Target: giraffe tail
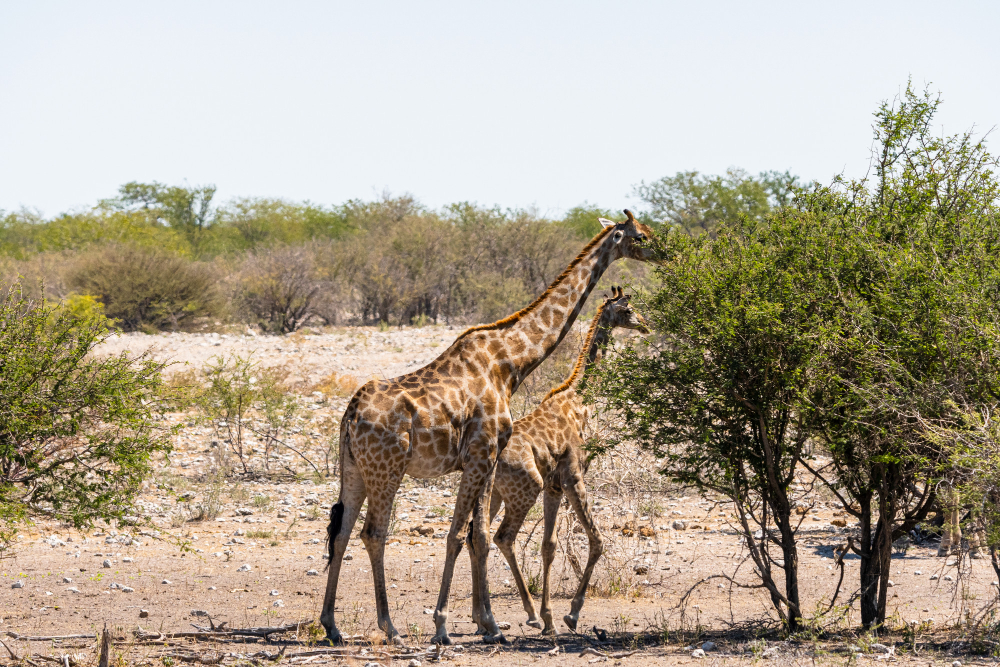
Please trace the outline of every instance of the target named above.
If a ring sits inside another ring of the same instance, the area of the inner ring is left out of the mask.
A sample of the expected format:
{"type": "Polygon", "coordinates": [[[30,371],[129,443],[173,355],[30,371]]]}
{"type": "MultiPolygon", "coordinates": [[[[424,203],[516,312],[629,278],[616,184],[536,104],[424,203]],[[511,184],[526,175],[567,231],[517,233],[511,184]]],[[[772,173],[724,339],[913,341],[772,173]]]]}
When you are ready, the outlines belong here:
{"type": "Polygon", "coordinates": [[[329,555],[325,569],[329,568],[332,561],[333,553],[333,542],[341,530],[344,511],[344,505],[342,501],[339,501],[332,506],[330,514],[330,522],[327,529],[327,552],[329,555]]]}
{"type": "MultiPolygon", "coordinates": [[[[327,551],[328,557],[325,569],[329,569],[332,562],[334,542],[342,527],[344,511],[344,504],[341,499],[331,507],[330,516],[330,521],[327,528],[327,551]]],[[[341,422],[340,454],[341,458],[341,493],[343,489],[343,480],[345,456],[350,456],[349,444],[351,435],[351,420],[354,414],[354,399],[352,399],[341,422]]]]}

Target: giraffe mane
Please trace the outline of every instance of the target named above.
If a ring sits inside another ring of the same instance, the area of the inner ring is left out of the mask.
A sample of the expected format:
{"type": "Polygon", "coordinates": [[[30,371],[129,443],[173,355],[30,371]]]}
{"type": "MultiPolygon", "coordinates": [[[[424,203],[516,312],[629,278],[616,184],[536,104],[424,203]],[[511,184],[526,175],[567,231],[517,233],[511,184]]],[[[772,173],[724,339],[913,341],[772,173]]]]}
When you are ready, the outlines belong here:
{"type": "Polygon", "coordinates": [[[573,369],[570,375],[564,382],[550,390],[541,401],[543,403],[555,395],[568,389],[584,370],[586,366],[589,351],[599,323],[606,307],[609,302],[605,301],[599,307],[593,319],[586,336],[581,350],[573,369]]]}
{"type": "Polygon", "coordinates": [[[603,229],[590,241],[539,297],[527,306],[511,315],[490,324],[477,325],[469,328],[456,338],[455,343],[472,333],[479,331],[503,329],[514,324],[537,308],[552,292],[561,281],[569,275],[590,251],[601,242],[616,226],[610,226],[603,229]]]}

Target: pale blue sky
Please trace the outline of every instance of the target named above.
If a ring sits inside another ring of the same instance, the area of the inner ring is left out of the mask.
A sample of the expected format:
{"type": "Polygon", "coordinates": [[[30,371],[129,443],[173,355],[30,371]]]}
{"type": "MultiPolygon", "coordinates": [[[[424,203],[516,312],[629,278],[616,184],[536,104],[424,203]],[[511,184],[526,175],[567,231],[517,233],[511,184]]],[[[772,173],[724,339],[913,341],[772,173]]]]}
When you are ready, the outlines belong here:
{"type": "Polygon", "coordinates": [[[808,179],[827,181],[836,173],[863,174],[871,141],[871,114],[882,99],[896,95],[910,75],[919,86],[929,81],[946,99],[939,120],[949,134],[976,125],[985,130],[1000,124],[1000,3],[992,2],[433,2],[57,2],[0,0],[0,210],[29,206],[50,215],[92,204],[129,180],[218,185],[221,200],[236,196],[272,196],[330,204],[383,191],[409,192],[434,208],[460,199],[512,207],[533,207],[551,216],[584,201],[616,209],[632,203],[632,185],[690,168],[716,174],[731,166],[792,171],[808,179]]]}

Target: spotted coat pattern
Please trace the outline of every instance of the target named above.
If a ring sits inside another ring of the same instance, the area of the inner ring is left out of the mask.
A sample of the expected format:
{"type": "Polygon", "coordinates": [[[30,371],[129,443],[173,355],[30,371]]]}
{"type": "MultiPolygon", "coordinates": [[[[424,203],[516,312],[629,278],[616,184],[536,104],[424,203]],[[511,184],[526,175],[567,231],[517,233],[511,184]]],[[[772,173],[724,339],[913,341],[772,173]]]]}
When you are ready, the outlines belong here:
{"type": "Polygon", "coordinates": [[[435,643],[451,643],[446,629],[448,596],[455,563],[472,516],[470,551],[478,566],[473,585],[479,605],[475,613],[485,631],[485,642],[505,641],[492,615],[484,573],[488,547],[488,507],[497,459],[511,436],[513,425],[508,401],[521,382],[546,358],[570,330],[590,293],[611,262],[624,257],[645,261],[653,256],[647,241],[653,232],[626,211],[626,222],[601,221],[605,226],[538,299],[522,310],[496,323],[474,327],[461,334],[440,356],[422,368],[390,380],[373,380],[361,387],[350,400],[341,421],[340,444],[341,480],[340,498],[331,511],[329,572],[321,619],[331,642],[343,641],[333,618],[341,563],[353,526],[366,499],[369,508],[360,535],[370,558],[376,597],[377,623],[391,641],[400,641],[390,619],[384,569],[384,550],[394,496],[405,473],[417,478],[433,478],[461,470],[462,475],[446,547],[446,557],[435,614],[435,643]]]}

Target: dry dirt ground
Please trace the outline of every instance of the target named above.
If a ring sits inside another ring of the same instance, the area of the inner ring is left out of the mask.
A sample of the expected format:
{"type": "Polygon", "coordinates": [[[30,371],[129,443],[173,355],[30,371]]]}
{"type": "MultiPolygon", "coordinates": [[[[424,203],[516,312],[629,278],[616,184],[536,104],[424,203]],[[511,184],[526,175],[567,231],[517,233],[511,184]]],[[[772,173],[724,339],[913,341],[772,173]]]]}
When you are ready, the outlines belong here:
{"type": "MultiPolygon", "coordinates": [[[[356,645],[336,651],[321,648],[316,626],[325,583],[325,519],[339,487],[330,456],[331,429],[355,383],[372,376],[392,377],[425,363],[446,347],[458,332],[445,326],[383,331],[367,328],[347,328],[282,337],[223,334],[124,335],[110,340],[101,352],[146,351],[173,363],[171,373],[196,371],[217,355],[250,354],[264,365],[282,367],[301,398],[302,412],[283,440],[301,454],[280,446],[267,462],[273,476],[241,479],[220,475],[220,468],[233,463],[218,429],[191,410],[164,416],[168,425],[180,425],[171,457],[156,462],[157,472],[142,494],[137,527],[106,526],[83,533],[56,524],[38,523],[23,534],[14,558],[0,562],[0,636],[14,655],[42,663],[96,664],[96,641],[90,638],[32,641],[23,638],[112,632],[119,664],[178,664],[191,659],[237,664],[276,664],[267,658],[283,648],[282,664],[409,664],[410,660],[476,664],[579,664],[610,661],[616,664],[754,663],[762,659],[784,664],[892,661],[925,664],[952,664],[958,621],[997,596],[989,560],[936,559],[934,544],[914,545],[894,556],[889,612],[897,629],[909,625],[915,632],[895,631],[878,640],[850,634],[858,622],[857,604],[822,621],[837,636],[791,642],[753,638],[751,622],[769,618],[769,602],[758,589],[732,589],[719,578],[705,582],[681,606],[681,597],[703,578],[724,573],[751,584],[739,539],[726,521],[731,511],[724,503],[667,485],[655,475],[655,464],[637,454],[617,453],[591,467],[591,498],[607,545],[581,616],[578,636],[560,622],[577,581],[569,554],[584,559],[587,542],[564,507],[556,562],[554,608],[559,635],[549,639],[522,623],[527,620],[504,560],[495,549],[488,559],[493,608],[498,621],[509,623],[507,647],[486,647],[471,633],[469,561],[463,552],[454,580],[449,627],[457,646],[437,656],[428,644],[457,475],[430,482],[407,479],[400,491],[386,561],[393,620],[409,648],[387,650],[377,642],[370,563],[359,540],[353,538],[343,570],[337,623],[356,645]],[[296,629],[262,637],[170,637],[225,621],[229,628],[273,627],[302,622],[296,629]],[[707,639],[718,644],[702,658],[691,655],[707,639]],[[607,632],[609,644],[597,643],[594,626],[607,632]]],[[[826,608],[839,576],[832,556],[851,529],[830,524],[846,518],[833,501],[801,479],[800,499],[814,506],[805,516],[800,535],[802,597],[809,609],[826,608]]],[[[523,530],[517,555],[532,586],[539,582],[539,507],[523,530]]],[[[848,556],[841,604],[857,589],[857,559],[848,556]]],[[[263,451],[257,446],[248,464],[263,468],[263,451]]],[[[963,663],[990,660],[965,654],[963,663]]],[[[0,661],[11,656],[0,646],[0,661]]]]}

